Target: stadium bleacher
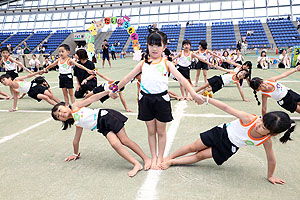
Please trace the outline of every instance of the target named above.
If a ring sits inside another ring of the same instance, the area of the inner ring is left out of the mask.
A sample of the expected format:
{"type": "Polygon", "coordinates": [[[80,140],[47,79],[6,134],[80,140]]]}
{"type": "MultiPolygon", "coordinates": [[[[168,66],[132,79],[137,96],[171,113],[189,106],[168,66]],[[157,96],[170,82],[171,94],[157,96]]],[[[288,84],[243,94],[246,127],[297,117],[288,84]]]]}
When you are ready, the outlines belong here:
{"type": "Polygon", "coordinates": [[[218,49],[231,49],[235,48],[236,44],[235,32],[234,31],[233,22],[213,22],[212,25],[212,48],[213,50],[218,49]]]}
{"type": "Polygon", "coordinates": [[[199,24],[194,24],[186,27],[184,36],[184,40],[188,39],[189,40],[190,40],[192,45],[191,50],[198,50],[199,42],[202,40],[206,40],[206,23],[201,23],[199,24]]]}
{"type": "MultiPolygon", "coordinates": [[[[139,26],[137,30],[136,29],[136,33],[137,33],[139,37],[138,40],[140,45],[140,49],[145,50],[147,47],[146,42],[147,44],[147,37],[149,33],[148,30],[148,26],[139,26]]],[[[132,42],[131,42],[127,50],[127,52],[133,52],[132,42]]]]}
{"type": "Polygon", "coordinates": [[[6,45],[11,44],[12,46],[12,48],[14,48],[18,45],[26,38],[31,34],[33,33],[31,32],[17,32],[16,34],[11,37],[1,45],[4,46],[8,46],[6,45]]]}
{"type": "MultiPolygon", "coordinates": [[[[122,27],[117,27],[113,32],[112,34],[108,40],[108,44],[114,44],[116,40],[120,42],[120,46],[116,46],[115,48],[115,52],[118,53],[119,53],[123,50],[124,46],[125,45],[127,41],[129,36],[130,36],[127,31],[127,30],[122,27]]],[[[102,48],[101,51],[102,53],[102,48]]]]}
{"type": "Polygon", "coordinates": [[[285,19],[281,20],[276,20],[268,21],[267,23],[273,36],[275,42],[278,48],[279,47],[289,47],[293,46],[300,45],[300,35],[296,29],[296,28],[292,22],[292,21],[285,19]]]}
{"type": "Polygon", "coordinates": [[[242,39],[245,36],[248,44],[248,48],[270,48],[270,45],[267,37],[262,24],[260,21],[261,20],[250,20],[246,21],[238,21],[241,35],[242,39]],[[253,30],[253,34],[250,36],[249,34],[247,37],[247,31],[250,31],[253,30]]]}
{"type": "Polygon", "coordinates": [[[36,52],[33,52],[33,49],[37,47],[52,31],[37,31],[37,32],[30,36],[26,41],[28,46],[32,52],[32,53],[39,53],[38,52],[37,48],[35,51],[36,52]]]}
{"type": "Polygon", "coordinates": [[[163,25],[161,29],[159,29],[167,35],[169,41],[168,48],[170,51],[176,51],[177,49],[180,32],[181,26],[180,24],[178,25],[163,25]]]}
{"type": "Polygon", "coordinates": [[[46,47],[45,52],[50,54],[55,51],[58,46],[67,38],[70,33],[72,33],[72,30],[58,30],[48,39],[47,44],[43,45],[46,47]]]}

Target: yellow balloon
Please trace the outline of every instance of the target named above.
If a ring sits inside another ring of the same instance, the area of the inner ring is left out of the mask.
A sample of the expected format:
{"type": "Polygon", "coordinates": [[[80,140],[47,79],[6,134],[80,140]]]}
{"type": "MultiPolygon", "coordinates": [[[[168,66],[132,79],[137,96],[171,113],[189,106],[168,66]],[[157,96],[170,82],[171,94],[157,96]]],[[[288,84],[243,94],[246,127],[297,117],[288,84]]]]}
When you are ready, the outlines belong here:
{"type": "Polygon", "coordinates": [[[92,52],[94,52],[95,48],[94,44],[90,43],[88,45],[87,51],[92,52]]]}
{"type": "Polygon", "coordinates": [[[140,45],[136,46],[134,46],[133,49],[135,50],[139,50],[140,49],[140,45]]]}
{"type": "Polygon", "coordinates": [[[127,29],[128,34],[133,35],[131,34],[135,33],[135,30],[132,26],[127,29]]]}
{"type": "Polygon", "coordinates": [[[97,35],[97,30],[95,26],[94,25],[93,23],[91,27],[86,30],[89,30],[90,31],[92,36],[97,35]]]}

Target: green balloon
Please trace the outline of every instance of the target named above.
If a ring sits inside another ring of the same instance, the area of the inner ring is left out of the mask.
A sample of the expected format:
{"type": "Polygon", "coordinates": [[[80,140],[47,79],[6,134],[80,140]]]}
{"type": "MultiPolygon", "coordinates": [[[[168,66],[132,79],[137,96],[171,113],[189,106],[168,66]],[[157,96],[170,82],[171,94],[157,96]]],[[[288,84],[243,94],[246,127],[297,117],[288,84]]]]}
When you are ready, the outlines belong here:
{"type": "Polygon", "coordinates": [[[117,22],[117,17],[112,17],[111,19],[111,23],[114,24],[118,23],[117,22]]]}

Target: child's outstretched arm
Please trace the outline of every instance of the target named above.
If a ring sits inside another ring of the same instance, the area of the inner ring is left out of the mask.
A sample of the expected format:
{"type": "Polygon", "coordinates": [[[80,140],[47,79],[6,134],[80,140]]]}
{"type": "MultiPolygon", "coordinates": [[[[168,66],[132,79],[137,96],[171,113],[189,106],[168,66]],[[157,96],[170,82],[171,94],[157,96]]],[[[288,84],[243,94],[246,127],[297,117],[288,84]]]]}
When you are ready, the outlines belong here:
{"type": "Polygon", "coordinates": [[[46,72],[50,69],[59,64],[58,63],[59,60],[57,58],[57,60],[52,63],[53,64],[47,65],[49,66],[45,68],[44,71],[46,72]]]}
{"type": "Polygon", "coordinates": [[[232,73],[235,71],[227,69],[226,69],[220,66],[217,65],[215,66],[218,70],[223,71],[227,73],[232,73]]]}
{"type": "Polygon", "coordinates": [[[224,58],[223,62],[226,62],[230,64],[240,68],[241,67],[243,66],[230,60],[225,60],[224,58]]]}
{"type": "Polygon", "coordinates": [[[105,80],[109,82],[115,81],[106,76],[97,71],[95,71],[96,74],[105,80]]]}
{"type": "Polygon", "coordinates": [[[76,134],[75,134],[73,142],[73,146],[74,152],[72,156],[68,156],[65,160],[65,161],[69,161],[78,159],[80,155],[79,150],[79,144],[83,129],[84,128],[78,127],[76,127],[76,134]]]}
{"type": "Polygon", "coordinates": [[[249,102],[249,100],[245,98],[244,92],[243,91],[240,85],[240,83],[236,83],[237,87],[238,90],[241,96],[243,101],[249,102]]]}
{"type": "Polygon", "coordinates": [[[118,83],[118,87],[119,89],[123,87],[130,81],[140,72],[141,72],[142,65],[144,61],[141,61],[141,62],[137,64],[135,68],[130,72],[118,83]]]}
{"type": "Polygon", "coordinates": [[[89,105],[97,101],[103,97],[109,94],[110,91],[109,90],[107,91],[101,92],[93,95],[88,98],[78,102],[76,102],[73,104],[72,105],[73,109],[84,107],[89,105]]]}
{"type": "Polygon", "coordinates": [[[198,60],[207,64],[210,66],[213,66],[211,63],[203,59],[197,55],[193,53],[192,52],[192,57],[195,58],[199,59],[198,60]]]}
{"type": "Polygon", "coordinates": [[[188,79],[184,78],[171,62],[167,61],[167,64],[170,71],[183,86],[185,88],[186,88],[193,98],[197,104],[199,104],[203,103],[203,100],[201,96],[196,93],[194,89],[193,89],[191,85],[187,80],[188,79]]]}
{"type": "Polygon", "coordinates": [[[269,80],[273,81],[277,81],[278,80],[286,77],[294,73],[295,72],[300,71],[300,67],[299,65],[295,67],[295,68],[285,72],[277,76],[270,78],[269,80]]]}
{"type": "Polygon", "coordinates": [[[10,57],[9,56],[10,61],[18,64],[19,65],[25,70],[30,73],[34,73],[28,69],[28,68],[23,65],[23,63],[21,63],[21,62],[14,59],[10,57]]]}
{"type": "Polygon", "coordinates": [[[273,177],[276,166],[276,160],[272,147],[272,140],[270,139],[263,143],[267,158],[268,164],[268,170],[267,177],[268,181],[274,184],[278,184],[277,183],[281,184],[285,184],[285,181],[279,178],[273,177]]]}
{"type": "Polygon", "coordinates": [[[11,112],[17,111],[17,107],[18,97],[18,93],[16,91],[12,90],[13,100],[13,108],[10,110],[8,111],[11,112]]]}
{"type": "Polygon", "coordinates": [[[267,111],[267,100],[268,96],[266,95],[262,95],[262,117],[267,111]]]}
{"type": "Polygon", "coordinates": [[[86,68],[86,67],[78,63],[72,59],[69,59],[68,63],[69,61],[69,63],[74,65],[86,71],[90,74],[94,74],[94,71],[86,68]]]}
{"type": "Polygon", "coordinates": [[[36,72],[29,74],[26,75],[21,77],[18,77],[14,80],[23,80],[29,78],[30,78],[36,75],[40,75],[44,73],[43,71],[40,71],[36,72]]]}
{"type": "Polygon", "coordinates": [[[223,111],[240,119],[244,124],[248,124],[249,123],[253,120],[254,116],[243,111],[238,110],[218,100],[209,98],[210,97],[203,97],[205,101],[211,104],[223,111]]]}

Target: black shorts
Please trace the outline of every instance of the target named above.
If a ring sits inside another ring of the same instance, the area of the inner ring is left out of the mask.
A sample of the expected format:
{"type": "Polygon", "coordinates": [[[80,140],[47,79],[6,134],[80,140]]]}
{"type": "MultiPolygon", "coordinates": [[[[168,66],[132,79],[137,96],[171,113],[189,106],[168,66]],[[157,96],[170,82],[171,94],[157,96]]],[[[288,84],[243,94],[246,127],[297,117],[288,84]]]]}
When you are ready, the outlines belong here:
{"type": "Polygon", "coordinates": [[[10,75],[11,79],[13,80],[19,76],[17,72],[16,74],[16,70],[10,70],[6,71],[6,74],[10,75]]]}
{"type": "Polygon", "coordinates": [[[207,70],[209,69],[208,64],[201,61],[198,61],[196,65],[196,69],[200,69],[207,70]]]}
{"type": "Polygon", "coordinates": [[[212,76],[214,77],[210,78],[207,80],[209,84],[212,88],[212,92],[214,93],[221,89],[223,86],[224,85],[222,80],[221,76],[212,76]]]}
{"type": "Polygon", "coordinates": [[[106,60],[104,59],[110,60],[109,54],[103,54],[103,58],[101,59],[106,60]]]}
{"type": "Polygon", "coordinates": [[[298,104],[300,101],[300,95],[295,92],[292,90],[288,90],[288,92],[286,96],[280,100],[276,102],[280,105],[280,106],[289,111],[292,113],[294,113],[296,111],[298,104]]]}
{"type": "Polygon", "coordinates": [[[40,99],[36,96],[39,94],[44,94],[44,93],[47,89],[47,87],[34,83],[36,84],[32,84],[28,92],[27,91],[28,96],[38,101],[39,102],[43,99],[40,99]]]}
{"type": "Polygon", "coordinates": [[[102,133],[104,137],[111,131],[116,134],[123,128],[128,118],[120,113],[120,112],[110,109],[100,109],[98,115],[97,126],[98,132],[102,133]]]}
{"type": "Polygon", "coordinates": [[[161,122],[169,122],[173,120],[171,107],[170,98],[167,91],[164,92],[159,94],[146,94],[145,92],[141,91],[139,95],[138,108],[138,119],[144,121],[149,121],[154,119],[154,118],[160,121],[161,122]]]}
{"type": "Polygon", "coordinates": [[[97,85],[97,81],[93,80],[88,80],[86,84],[81,85],[80,89],[77,91],[75,91],[75,94],[74,94],[76,98],[83,98],[87,91],[92,91],[97,85]]]}
{"type": "Polygon", "coordinates": [[[183,67],[179,65],[177,66],[179,66],[177,70],[187,79],[190,79],[190,68],[188,67],[183,67]]]}
{"type": "Polygon", "coordinates": [[[212,148],[212,156],[214,160],[217,165],[221,165],[227,160],[240,149],[229,140],[228,135],[226,128],[226,124],[224,124],[222,128],[217,126],[207,131],[200,134],[200,137],[204,145],[212,148]]]}
{"type": "MultiPolygon", "coordinates": [[[[93,93],[95,94],[105,91],[104,87],[104,83],[99,86],[93,89],[93,93]]],[[[100,99],[99,99],[102,103],[111,97],[108,96],[110,95],[105,95],[105,96],[100,99]]]]}
{"type": "Polygon", "coordinates": [[[59,77],[59,88],[67,88],[69,89],[74,88],[73,85],[73,78],[72,74],[60,74],[59,77]]]}

